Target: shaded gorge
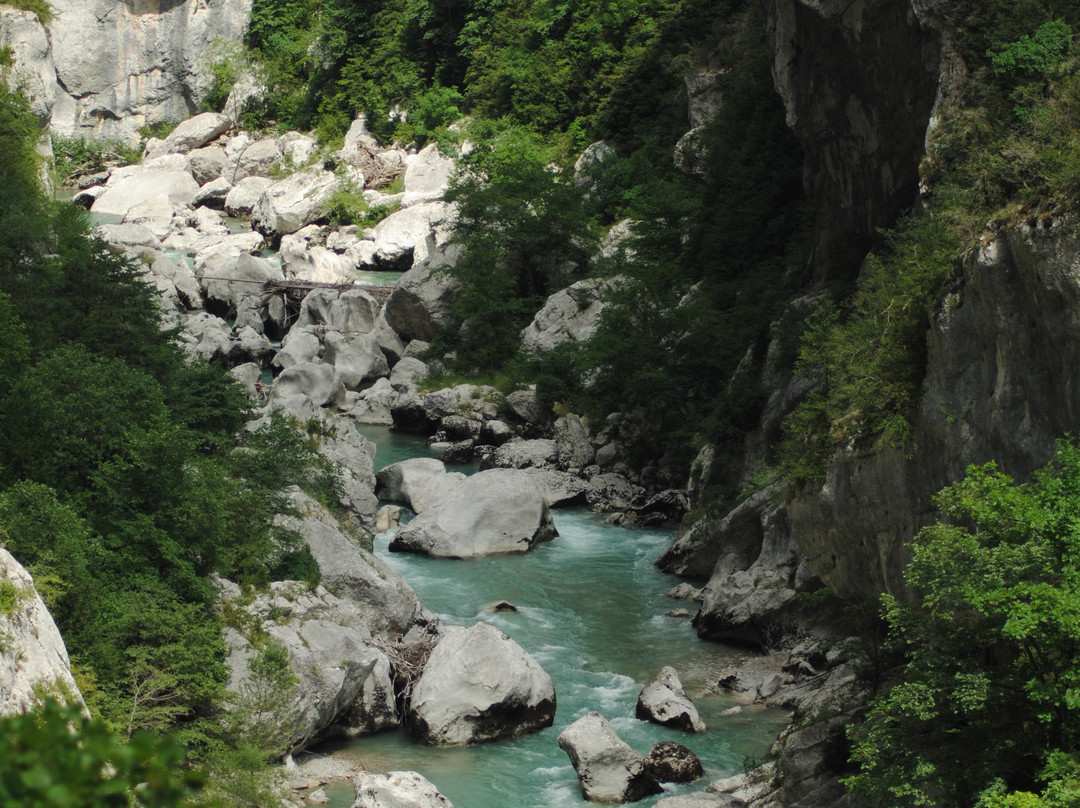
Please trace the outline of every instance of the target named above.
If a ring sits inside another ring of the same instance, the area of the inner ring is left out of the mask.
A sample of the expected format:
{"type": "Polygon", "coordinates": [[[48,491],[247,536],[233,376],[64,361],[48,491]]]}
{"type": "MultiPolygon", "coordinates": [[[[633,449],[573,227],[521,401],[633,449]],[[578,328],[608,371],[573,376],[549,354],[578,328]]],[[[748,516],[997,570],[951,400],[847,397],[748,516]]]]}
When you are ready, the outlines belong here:
{"type": "MultiPolygon", "coordinates": [[[[555,726],[521,739],[463,748],[429,748],[415,745],[402,730],[325,745],[317,751],[339,754],[368,771],[417,770],[459,808],[553,808],[583,804],[575,771],[555,740],[560,732],[584,713],[596,709],[608,717],[624,740],[644,755],[658,741],[671,740],[685,744],[700,757],[707,773],[697,784],[669,788],[668,795],[702,789],[712,780],[742,772],[748,761],[760,762],[789,717],[787,712],[750,705],[724,716],[737,703],[728,696],[710,693],[720,671],[737,660],[742,651],[699,640],[687,618],[669,617],[666,612],[686,605],[665,597],[677,579],[658,573],[652,562],[671,542],[671,531],[622,528],[608,524],[603,515],[579,508],[553,511],[559,537],[524,554],[465,560],[447,560],[387,552],[390,533],[376,537],[376,552],[405,577],[428,606],[448,624],[469,625],[481,619],[502,630],[535,657],[554,679],[558,702],[555,726]],[[633,715],[639,690],[666,665],[675,666],[710,730],[690,735],[635,719],[633,715]],[[492,611],[492,604],[503,599],[516,605],[517,611],[492,611]]],[[[362,428],[379,447],[376,466],[427,453],[425,443],[381,428],[362,428]]],[[[352,805],[352,784],[342,783],[327,788],[335,807],[352,805]]],[[[664,794],[637,804],[650,806],[664,794]]]]}

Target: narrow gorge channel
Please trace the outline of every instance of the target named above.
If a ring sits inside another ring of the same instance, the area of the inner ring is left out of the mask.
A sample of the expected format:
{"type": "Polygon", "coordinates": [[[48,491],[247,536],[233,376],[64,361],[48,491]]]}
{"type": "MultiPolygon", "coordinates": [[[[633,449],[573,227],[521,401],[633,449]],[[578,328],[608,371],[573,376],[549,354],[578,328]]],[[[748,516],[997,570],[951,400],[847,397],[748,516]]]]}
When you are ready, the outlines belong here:
{"type": "MultiPolygon", "coordinates": [[[[471,808],[555,808],[584,805],[574,771],[555,739],[574,720],[592,709],[607,715],[623,739],[643,754],[662,739],[687,744],[701,759],[706,771],[704,779],[639,803],[648,807],[664,796],[701,789],[703,783],[743,771],[746,761],[761,761],[789,716],[785,711],[745,705],[734,715],[723,714],[738,704],[726,695],[707,693],[720,671],[739,657],[741,650],[699,640],[686,618],[670,617],[665,613],[682,605],[664,595],[678,580],[657,571],[652,562],[672,540],[669,529],[630,529],[607,524],[603,516],[577,508],[553,511],[560,537],[525,554],[468,560],[448,560],[387,552],[388,534],[376,537],[376,552],[401,573],[429,607],[448,624],[470,625],[481,619],[501,629],[537,659],[553,678],[559,703],[554,727],[513,741],[462,748],[430,748],[416,745],[400,730],[325,746],[317,751],[335,753],[370,771],[416,770],[429,779],[456,806],[471,808]],[[710,730],[694,736],[635,719],[633,715],[639,690],[665,665],[675,666],[710,730]],[[500,599],[514,603],[518,612],[491,612],[489,606],[500,599]]],[[[428,452],[423,441],[375,426],[361,430],[378,445],[376,467],[428,452]]],[[[342,783],[327,789],[334,808],[353,805],[352,783],[342,783]]]]}

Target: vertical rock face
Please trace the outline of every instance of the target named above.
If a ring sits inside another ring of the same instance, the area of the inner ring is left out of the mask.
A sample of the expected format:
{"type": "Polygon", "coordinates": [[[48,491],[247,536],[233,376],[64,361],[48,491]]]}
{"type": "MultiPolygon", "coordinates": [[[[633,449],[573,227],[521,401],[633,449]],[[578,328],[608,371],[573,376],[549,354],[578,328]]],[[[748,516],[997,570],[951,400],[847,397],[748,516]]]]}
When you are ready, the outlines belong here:
{"type": "Polygon", "coordinates": [[[31,101],[31,109],[43,125],[48,125],[57,89],[56,77],[48,34],[32,12],[0,7],[0,47],[11,47],[13,68],[8,77],[10,84],[23,90],[31,101]]]}
{"type": "Polygon", "coordinates": [[[1080,350],[1080,246],[1075,221],[1061,220],[1051,223],[1023,224],[988,236],[984,247],[969,259],[961,280],[939,305],[928,332],[927,366],[922,403],[913,423],[915,452],[908,456],[896,449],[872,455],[843,452],[834,457],[821,489],[792,501],[787,508],[793,534],[823,582],[841,594],[875,596],[882,591],[903,593],[902,571],[908,559],[907,540],[936,516],[930,498],[938,490],[961,476],[968,465],[996,460],[1003,471],[1022,481],[1051,459],[1056,439],[1080,430],[1080,375],[1073,359],[1080,350]]]}
{"type": "Polygon", "coordinates": [[[61,135],[132,139],[143,125],[183,120],[193,113],[209,85],[214,42],[239,42],[246,30],[253,0],[50,0],[53,13],[50,32],[58,91],[55,96],[52,118],[52,130],[61,135]]]}
{"type": "Polygon", "coordinates": [[[68,701],[75,700],[81,703],[81,696],[72,676],[66,648],[51,616],[35,589],[31,575],[5,550],[0,547],[0,716],[26,712],[38,704],[44,695],[52,695],[68,701]]]}
{"type": "Polygon", "coordinates": [[[926,130],[937,97],[941,59],[940,36],[928,25],[927,3],[904,0],[764,0],[775,85],[784,102],[788,123],[805,150],[804,184],[819,211],[818,238],[814,260],[819,276],[833,268],[854,272],[876,227],[891,224],[896,216],[915,201],[926,130]]]}

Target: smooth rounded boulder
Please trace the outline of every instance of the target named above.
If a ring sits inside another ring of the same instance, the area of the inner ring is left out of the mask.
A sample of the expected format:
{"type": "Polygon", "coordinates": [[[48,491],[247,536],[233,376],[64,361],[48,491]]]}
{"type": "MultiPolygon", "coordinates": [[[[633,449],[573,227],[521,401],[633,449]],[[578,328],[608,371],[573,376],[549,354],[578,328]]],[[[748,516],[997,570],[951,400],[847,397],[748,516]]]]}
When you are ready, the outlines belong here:
{"type": "Polygon", "coordinates": [[[526,552],[539,543],[553,539],[558,535],[545,496],[527,474],[516,470],[492,469],[468,477],[446,493],[398,532],[388,548],[395,552],[414,552],[438,557],[465,558],[496,554],[526,552]]]}
{"type": "Polygon", "coordinates": [[[415,514],[420,514],[447,492],[466,478],[460,473],[448,473],[443,462],[435,458],[416,457],[388,465],[376,473],[376,496],[381,500],[407,505],[415,514]]]}
{"type": "Polygon", "coordinates": [[[406,713],[405,723],[413,737],[423,744],[439,746],[457,746],[518,737],[553,725],[556,708],[556,696],[551,678],[535,660],[516,643],[491,625],[481,622],[467,628],[451,626],[433,650],[413,690],[406,713]]]}

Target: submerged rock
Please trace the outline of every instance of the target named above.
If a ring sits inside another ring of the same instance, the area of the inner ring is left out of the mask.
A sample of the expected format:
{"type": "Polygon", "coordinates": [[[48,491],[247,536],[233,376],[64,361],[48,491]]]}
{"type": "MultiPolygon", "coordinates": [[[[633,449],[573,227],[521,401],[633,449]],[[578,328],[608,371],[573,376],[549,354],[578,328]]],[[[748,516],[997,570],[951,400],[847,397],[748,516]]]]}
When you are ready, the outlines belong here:
{"type": "Polygon", "coordinates": [[[451,627],[434,648],[412,693],[407,712],[407,724],[411,734],[421,742],[430,745],[463,745],[516,737],[550,726],[554,721],[556,698],[551,678],[533,658],[498,629],[482,622],[467,628],[451,627]]]}

